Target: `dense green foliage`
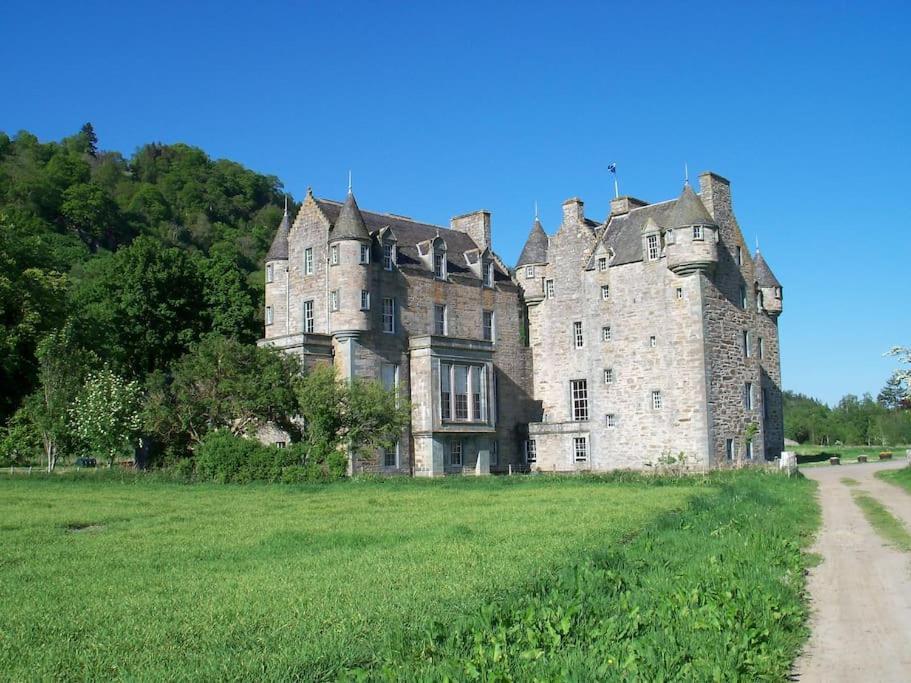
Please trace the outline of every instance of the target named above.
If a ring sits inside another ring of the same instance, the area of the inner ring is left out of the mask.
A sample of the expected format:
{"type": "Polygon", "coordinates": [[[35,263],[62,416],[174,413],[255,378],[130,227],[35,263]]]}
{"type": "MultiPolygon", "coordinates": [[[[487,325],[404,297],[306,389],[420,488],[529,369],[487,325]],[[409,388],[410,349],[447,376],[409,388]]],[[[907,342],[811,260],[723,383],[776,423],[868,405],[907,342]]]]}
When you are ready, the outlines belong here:
{"type": "Polygon", "coordinates": [[[890,381],[875,402],[869,393],[860,398],[853,395],[845,395],[834,408],[805,395],[787,391],[783,393],[785,436],[800,443],[825,444],[861,444],[887,446],[911,442],[911,410],[903,404],[894,402],[890,381]]]}
{"type": "Polygon", "coordinates": [[[816,517],[810,482],[751,472],[727,473],[707,478],[585,477],[511,477],[434,481],[358,479],[319,487],[230,487],[157,483],[153,475],[103,471],[14,479],[0,476],[0,537],[4,580],[0,585],[0,669],[11,679],[58,678],[324,680],[361,675],[468,679],[473,670],[524,680],[695,679],[753,680],[782,677],[803,636],[802,568],[799,548],[816,517]]]}

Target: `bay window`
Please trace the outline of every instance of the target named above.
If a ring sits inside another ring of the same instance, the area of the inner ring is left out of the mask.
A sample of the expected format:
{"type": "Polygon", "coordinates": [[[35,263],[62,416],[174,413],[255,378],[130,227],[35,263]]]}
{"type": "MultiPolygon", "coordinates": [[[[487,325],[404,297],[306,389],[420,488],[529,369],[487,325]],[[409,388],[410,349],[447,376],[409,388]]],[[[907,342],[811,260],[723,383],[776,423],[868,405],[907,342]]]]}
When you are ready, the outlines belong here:
{"type": "Polygon", "coordinates": [[[468,422],[487,422],[487,372],[484,366],[446,362],[441,363],[440,400],[441,418],[445,421],[468,422]]]}

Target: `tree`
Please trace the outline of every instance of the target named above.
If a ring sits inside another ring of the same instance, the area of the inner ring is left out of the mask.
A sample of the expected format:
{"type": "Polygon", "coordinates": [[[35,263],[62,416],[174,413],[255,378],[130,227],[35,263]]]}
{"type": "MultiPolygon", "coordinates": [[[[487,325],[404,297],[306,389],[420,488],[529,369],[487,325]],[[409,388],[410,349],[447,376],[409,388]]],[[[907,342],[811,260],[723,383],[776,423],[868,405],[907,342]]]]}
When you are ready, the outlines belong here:
{"type": "Polygon", "coordinates": [[[116,246],[121,235],[121,218],[116,204],[102,187],[94,183],[80,183],[69,187],[64,191],[60,212],[68,228],[75,232],[95,249],[100,242],[110,247],[116,246]]]}
{"type": "Polygon", "coordinates": [[[898,373],[894,373],[889,379],[877,397],[878,403],[888,410],[911,410],[911,398],[909,398],[909,391],[908,382],[900,377],[898,373]]]}
{"type": "Polygon", "coordinates": [[[96,157],[97,153],[97,147],[98,139],[93,126],[90,122],[86,122],[79,131],[85,143],[87,152],[91,157],[96,157]]]}
{"type": "Polygon", "coordinates": [[[114,373],[108,366],[99,371],[90,374],[70,409],[70,416],[76,432],[89,448],[107,458],[109,468],[116,458],[132,445],[141,428],[141,392],[137,380],[128,381],[114,373]]]}
{"type": "Polygon", "coordinates": [[[895,346],[887,354],[897,357],[901,363],[910,366],[905,368],[900,368],[895,371],[892,376],[891,381],[896,382],[899,387],[904,387],[899,392],[904,401],[911,402],[911,347],[901,347],[895,346]]]}

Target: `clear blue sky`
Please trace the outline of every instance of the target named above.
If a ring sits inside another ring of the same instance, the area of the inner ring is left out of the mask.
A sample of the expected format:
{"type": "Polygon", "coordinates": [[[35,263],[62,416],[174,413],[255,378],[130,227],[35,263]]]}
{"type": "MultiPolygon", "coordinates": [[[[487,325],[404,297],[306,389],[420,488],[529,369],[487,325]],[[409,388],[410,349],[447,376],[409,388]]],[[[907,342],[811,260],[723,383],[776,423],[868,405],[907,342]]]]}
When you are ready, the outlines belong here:
{"type": "Polygon", "coordinates": [[[91,120],[104,148],[130,153],[146,141],[185,142],[279,177],[298,199],[310,184],[319,196],[343,197],[350,168],[360,206],[447,224],[450,216],[482,207],[493,211],[494,248],[512,264],[527,235],[536,199],[547,231],[557,229],[562,200],[578,194],[591,217],[604,218],[613,191],[606,165],[617,162],[622,192],[655,202],[680,192],[685,160],[693,175],[708,168],[731,179],[736,210],[749,245],[759,236],[763,253],[785,286],[785,312],[780,321],[784,386],[834,402],[844,393],[878,392],[895,363],[881,354],[895,343],[911,344],[908,274],[911,263],[911,143],[911,6],[908,2],[714,3],[511,3],[301,2],[5,3],[0,20],[0,131],[28,129],[43,139],[59,139],[91,120]]]}

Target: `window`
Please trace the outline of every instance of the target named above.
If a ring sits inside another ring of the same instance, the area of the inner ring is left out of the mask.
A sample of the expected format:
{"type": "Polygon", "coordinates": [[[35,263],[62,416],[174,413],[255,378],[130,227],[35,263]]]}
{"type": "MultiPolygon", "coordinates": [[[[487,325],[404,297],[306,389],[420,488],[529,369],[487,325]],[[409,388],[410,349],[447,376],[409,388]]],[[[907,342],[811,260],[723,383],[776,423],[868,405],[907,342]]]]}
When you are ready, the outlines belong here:
{"type": "MultiPolygon", "coordinates": [[[[304,254],[304,271],[306,275],[313,275],[313,248],[306,248],[304,254]]],[[[334,255],[333,254],[334,264],[338,264],[338,256],[337,247],[333,245],[334,255]]]]}
{"type": "Polygon", "coordinates": [[[584,344],[583,330],[581,321],[577,321],[573,323],[573,332],[574,344],[575,348],[583,348],[584,344]]]}
{"type": "Polygon", "coordinates": [[[736,261],[738,266],[742,266],[743,264],[742,253],[742,249],[740,246],[736,246],[736,261]]]}
{"type": "Polygon", "coordinates": [[[764,303],[763,294],[761,289],[757,287],[755,292],[756,302],[756,307],[758,312],[763,312],[764,303]]]}
{"type": "Polygon", "coordinates": [[[662,396],[660,390],[655,390],[651,392],[652,404],[652,408],[655,410],[660,410],[662,407],[662,396]]]}
{"type": "Polygon", "coordinates": [[[336,243],[330,246],[330,265],[339,265],[339,247],[336,243]]]}
{"type": "Polygon", "coordinates": [[[762,337],[758,337],[758,351],[759,357],[760,359],[764,359],[764,342],[762,337]]]}
{"type": "Polygon", "coordinates": [[[314,303],[312,299],[307,301],[303,302],[303,331],[309,334],[314,332],[314,303]]]}
{"type": "Polygon", "coordinates": [[[434,334],[446,336],[448,332],[447,315],[447,306],[438,304],[434,306],[434,334]]]}
{"type": "Polygon", "coordinates": [[[659,249],[659,240],[658,235],[649,235],[647,238],[647,255],[650,262],[658,259],[660,254],[659,249]]]}
{"type": "Polygon", "coordinates": [[[492,440],[490,446],[490,466],[499,466],[499,444],[497,440],[492,440]]]}
{"type": "Polygon", "coordinates": [[[441,382],[441,419],[448,421],[487,421],[487,372],[483,366],[445,362],[440,364],[441,382]]]}
{"type": "Polygon", "coordinates": [[[370,261],[370,244],[360,244],[360,255],[359,264],[368,264],[370,261]]]}
{"type": "Polygon", "coordinates": [[[493,311],[483,311],[482,315],[483,339],[487,341],[494,341],[495,330],[494,327],[494,315],[493,311]]]}
{"type": "Polygon", "coordinates": [[[272,283],[274,279],[274,264],[270,263],[266,265],[266,283],[272,283]]]}
{"type": "Polygon", "coordinates": [[[392,271],[396,260],[396,249],[394,244],[383,244],[383,266],[386,271],[392,271]]]}
{"type": "Polygon", "coordinates": [[[446,279],[446,263],[445,254],[441,251],[435,249],[433,257],[434,267],[434,274],[437,279],[446,279]]]}
{"type": "Polygon", "coordinates": [[[606,257],[599,257],[597,263],[599,272],[603,272],[607,271],[607,267],[608,263],[606,257]]]}
{"type": "Polygon", "coordinates": [[[273,306],[266,306],[265,311],[265,325],[273,325],[273,306]]]}
{"type": "Polygon", "coordinates": [[[779,286],[774,289],[774,296],[777,300],[782,298],[782,290],[779,286]]]}
{"type": "Polygon", "coordinates": [[[609,384],[613,383],[614,379],[614,372],[612,368],[606,368],[603,371],[604,384],[609,384]]]}
{"type": "Polygon", "coordinates": [[[545,294],[547,299],[553,299],[555,294],[554,282],[551,278],[545,281],[545,294]]]}
{"type": "Polygon", "coordinates": [[[747,294],[745,286],[740,286],[740,306],[743,310],[747,308],[747,294]]]}
{"type": "Polygon", "coordinates": [[[495,270],[493,262],[486,262],[484,265],[484,286],[491,288],[494,286],[495,270]]]}
{"type": "Polygon", "coordinates": [[[677,287],[676,290],[676,299],[681,300],[683,299],[683,290],[681,287],[677,287]]]}
{"type": "Polygon", "coordinates": [[[769,398],[768,389],[764,388],[762,390],[762,403],[763,415],[764,419],[768,420],[770,412],[769,407],[769,398]]]}
{"type": "Polygon", "coordinates": [[[387,297],[383,299],[383,310],[382,314],[383,332],[389,334],[395,334],[395,315],[396,303],[394,298],[387,297]]]}
{"type": "Polygon", "coordinates": [[[286,442],[284,441],[278,441],[274,444],[278,449],[282,449],[286,448],[286,442]]]}
{"type": "Polygon", "coordinates": [[[734,454],[734,444],[733,439],[728,438],[725,442],[725,456],[728,461],[732,461],[734,454]]]}
{"type": "Polygon", "coordinates": [[[329,303],[330,311],[339,311],[339,290],[334,290],[329,292],[329,303]]]}
{"type": "Polygon", "coordinates": [[[458,439],[455,439],[450,442],[450,464],[454,466],[462,466],[462,441],[458,439]]]}
{"type": "Polygon", "coordinates": [[[657,339],[655,335],[653,335],[649,337],[649,347],[654,349],[657,345],[657,339]]]}
{"type": "Polygon", "coordinates": [[[392,449],[383,449],[384,460],[383,463],[386,468],[398,468],[398,460],[400,444],[396,442],[392,449]]]}
{"type": "Polygon", "coordinates": [[[589,418],[587,388],[587,380],[582,379],[571,380],[572,416],[574,421],[587,421],[589,418]]]}
{"type": "Polygon", "coordinates": [[[693,225],[693,240],[703,240],[703,225],[693,225]]]}
{"type": "Polygon", "coordinates": [[[601,341],[610,341],[612,337],[612,332],[610,326],[603,326],[601,329],[601,341]]]}
{"type": "Polygon", "coordinates": [[[601,285],[601,296],[602,300],[607,300],[609,297],[609,285],[601,285]]]}
{"type": "Polygon", "coordinates": [[[751,382],[746,382],[744,386],[744,403],[745,409],[749,410],[753,410],[753,386],[751,382]]]}
{"type": "Polygon", "coordinates": [[[381,366],[381,381],[384,389],[388,391],[396,389],[398,385],[399,366],[397,364],[387,363],[383,363],[381,366]]]}
{"type": "Polygon", "coordinates": [[[574,437],[573,442],[574,461],[577,463],[584,463],[588,461],[588,444],[587,437],[582,436],[580,437],[574,437]]]}
{"type": "Polygon", "coordinates": [[[747,330],[743,330],[742,335],[743,353],[745,358],[749,358],[751,356],[750,341],[750,332],[747,330]]]}
{"type": "Polygon", "coordinates": [[[752,441],[748,441],[745,445],[745,455],[746,459],[751,460],[753,459],[753,445],[752,441]]]}
{"type": "Polygon", "coordinates": [[[525,441],[525,458],[526,462],[530,465],[536,463],[537,459],[536,446],[536,442],[533,438],[525,441]]]}
{"type": "Polygon", "coordinates": [[[616,415],[614,414],[605,414],[605,426],[612,429],[616,428],[617,424],[616,415]]]}
{"type": "Polygon", "coordinates": [[[370,292],[367,290],[361,290],[360,303],[360,310],[370,310],[370,292]]]}
{"type": "Polygon", "coordinates": [[[533,279],[535,276],[535,268],[533,265],[525,266],[525,275],[526,279],[533,279]]]}

